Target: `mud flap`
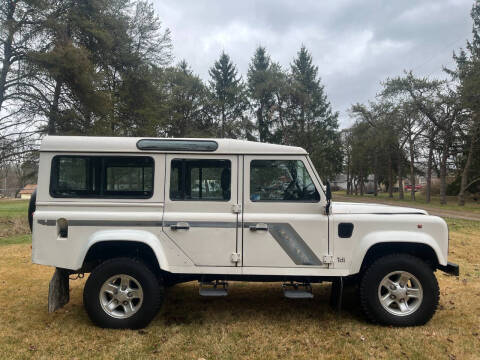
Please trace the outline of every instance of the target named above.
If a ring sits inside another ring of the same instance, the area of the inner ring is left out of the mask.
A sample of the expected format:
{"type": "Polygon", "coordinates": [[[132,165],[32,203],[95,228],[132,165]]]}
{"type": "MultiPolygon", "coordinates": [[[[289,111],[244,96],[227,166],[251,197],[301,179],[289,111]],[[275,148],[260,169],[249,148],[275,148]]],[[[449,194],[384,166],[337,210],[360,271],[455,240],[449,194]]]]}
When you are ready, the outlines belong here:
{"type": "Polygon", "coordinates": [[[343,277],[340,277],[332,281],[331,291],[330,298],[330,306],[339,313],[341,312],[342,305],[343,301],[343,296],[344,284],[343,277]]]}
{"type": "Polygon", "coordinates": [[[68,270],[57,268],[56,269],[49,284],[48,307],[48,312],[51,313],[61,308],[69,302],[69,276],[70,272],[68,270]]]}

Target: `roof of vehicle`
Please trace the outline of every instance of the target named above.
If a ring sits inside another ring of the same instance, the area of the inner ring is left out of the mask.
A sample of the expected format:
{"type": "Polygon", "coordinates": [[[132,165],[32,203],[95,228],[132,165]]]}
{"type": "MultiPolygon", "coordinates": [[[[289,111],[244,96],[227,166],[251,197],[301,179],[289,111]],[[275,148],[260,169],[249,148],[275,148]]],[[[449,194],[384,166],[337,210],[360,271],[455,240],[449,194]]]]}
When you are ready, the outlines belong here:
{"type": "Polygon", "coordinates": [[[303,155],[308,154],[303,148],[283,145],[256,142],[250,141],[231,139],[221,139],[211,138],[207,139],[189,138],[156,138],[134,137],[104,137],[82,136],[47,136],[43,138],[40,148],[40,152],[101,152],[116,153],[116,152],[127,153],[131,152],[144,153],[206,153],[205,151],[191,150],[186,151],[172,150],[155,150],[153,149],[141,150],[137,147],[137,143],[141,140],[173,140],[201,142],[215,142],[219,146],[213,151],[208,151],[207,153],[224,154],[278,154],[303,155]]]}

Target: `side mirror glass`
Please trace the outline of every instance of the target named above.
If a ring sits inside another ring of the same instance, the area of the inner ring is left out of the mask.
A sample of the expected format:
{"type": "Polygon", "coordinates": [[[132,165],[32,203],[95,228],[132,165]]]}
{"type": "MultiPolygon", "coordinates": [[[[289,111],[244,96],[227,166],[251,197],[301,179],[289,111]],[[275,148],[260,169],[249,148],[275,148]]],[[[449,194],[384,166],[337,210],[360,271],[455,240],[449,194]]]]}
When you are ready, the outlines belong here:
{"type": "Polygon", "coordinates": [[[327,181],[326,184],[326,199],[329,203],[331,200],[332,196],[331,191],[331,187],[329,181],[327,181]]]}

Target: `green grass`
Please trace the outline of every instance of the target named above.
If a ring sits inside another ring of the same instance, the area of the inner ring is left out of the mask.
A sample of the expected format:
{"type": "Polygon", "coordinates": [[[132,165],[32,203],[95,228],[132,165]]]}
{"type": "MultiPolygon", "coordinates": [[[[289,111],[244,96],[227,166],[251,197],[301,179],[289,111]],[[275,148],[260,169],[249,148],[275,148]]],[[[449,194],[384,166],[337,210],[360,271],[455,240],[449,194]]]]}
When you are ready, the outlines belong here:
{"type": "Polygon", "coordinates": [[[0,200],[0,218],[5,217],[27,216],[28,204],[28,200],[0,200]]]}
{"type": "Polygon", "coordinates": [[[0,200],[0,246],[4,245],[17,244],[30,243],[31,239],[30,230],[28,226],[27,215],[28,201],[22,200],[0,200]]]}
{"type": "Polygon", "coordinates": [[[457,203],[457,197],[453,196],[447,196],[447,204],[444,205],[440,204],[440,196],[432,196],[430,204],[426,202],[424,193],[418,191],[415,195],[416,199],[411,201],[411,196],[409,192],[404,192],[404,199],[400,201],[398,193],[394,193],[393,198],[389,198],[389,193],[378,193],[377,198],[372,194],[365,194],[363,197],[359,195],[346,195],[346,191],[336,191],[333,195],[333,199],[335,202],[335,195],[339,195],[342,197],[361,200],[360,199],[376,200],[374,199],[410,206],[420,205],[425,208],[449,210],[467,212],[480,213],[480,201],[475,202],[469,198],[464,206],[459,206],[457,203]]]}
{"type": "Polygon", "coordinates": [[[0,246],[6,245],[19,244],[24,244],[31,243],[31,235],[15,235],[7,237],[3,238],[0,238],[0,246]]]}

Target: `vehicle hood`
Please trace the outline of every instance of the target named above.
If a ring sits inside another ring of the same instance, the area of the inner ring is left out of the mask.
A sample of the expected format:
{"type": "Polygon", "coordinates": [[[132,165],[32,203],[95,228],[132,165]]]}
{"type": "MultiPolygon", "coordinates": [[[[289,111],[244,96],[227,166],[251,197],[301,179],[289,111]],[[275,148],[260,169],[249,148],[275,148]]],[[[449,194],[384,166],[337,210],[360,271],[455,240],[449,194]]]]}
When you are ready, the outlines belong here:
{"type": "Polygon", "coordinates": [[[428,215],[427,211],[420,209],[387,205],[381,204],[363,203],[341,202],[332,202],[331,209],[333,214],[417,214],[428,215]]]}

